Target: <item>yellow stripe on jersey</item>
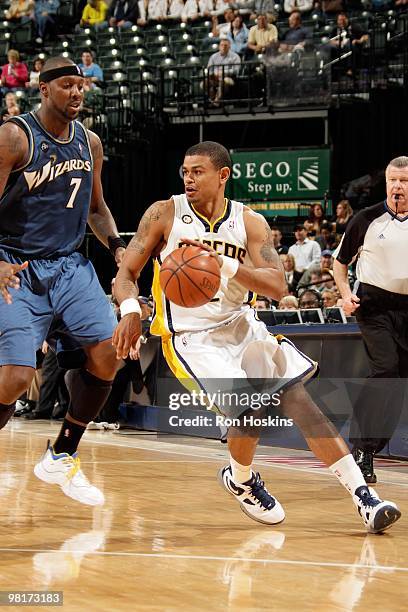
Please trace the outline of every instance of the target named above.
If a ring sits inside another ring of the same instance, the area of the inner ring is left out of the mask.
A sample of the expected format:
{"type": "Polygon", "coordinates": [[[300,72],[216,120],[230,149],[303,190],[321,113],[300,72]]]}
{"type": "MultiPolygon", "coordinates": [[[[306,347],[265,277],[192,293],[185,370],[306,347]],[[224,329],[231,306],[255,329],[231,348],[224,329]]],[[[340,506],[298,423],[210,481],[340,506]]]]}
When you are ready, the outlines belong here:
{"type": "Polygon", "coordinates": [[[257,299],[257,293],[254,293],[252,298],[250,302],[249,301],[249,305],[252,307],[256,307],[255,306],[257,299]]]}
{"type": "Polygon", "coordinates": [[[160,265],[158,261],[154,259],[154,270],[152,288],[152,293],[155,305],[155,315],[150,327],[150,330],[153,335],[161,336],[163,339],[172,335],[166,324],[166,320],[164,312],[164,296],[160,284],[159,273],[160,275],[160,265]]]}
{"type": "Polygon", "coordinates": [[[190,204],[191,207],[196,215],[200,218],[204,220],[209,224],[210,228],[210,232],[213,232],[214,230],[215,225],[225,216],[227,210],[228,204],[228,199],[224,197],[224,208],[223,212],[214,222],[210,222],[207,217],[206,217],[200,213],[196,210],[193,204],[190,204]]]}

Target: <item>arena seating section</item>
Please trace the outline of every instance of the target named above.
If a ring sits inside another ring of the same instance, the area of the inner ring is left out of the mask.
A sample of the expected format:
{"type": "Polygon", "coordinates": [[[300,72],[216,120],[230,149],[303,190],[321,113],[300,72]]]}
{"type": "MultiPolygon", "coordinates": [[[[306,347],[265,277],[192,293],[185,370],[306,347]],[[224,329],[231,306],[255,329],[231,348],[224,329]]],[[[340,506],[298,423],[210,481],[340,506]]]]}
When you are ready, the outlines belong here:
{"type": "MultiPolygon", "coordinates": [[[[268,69],[261,58],[242,63],[234,87],[218,108],[212,108],[206,92],[207,60],[219,47],[211,32],[211,21],[202,21],[191,25],[182,23],[148,25],[144,27],[134,26],[129,30],[120,32],[113,28],[98,32],[87,30],[79,34],[73,34],[75,19],[71,1],[61,4],[56,40],[40,49],[33,47],[31,25],[14,28],[6,21],[0,22],[0,57],[5,64],[8,48],[18,48],[23,59],[30,67],[35,56],[62,54],[79,62],[82,50],[90,47],[96,54],[96,62],[103,68],[105,80],[103,89],[90,92],[86,99],[85,116],[89,116],[89,125],[110,143],[130,139],[137,130],[139,122],[148,118],[157,120],[165,116],[169,119],[212,113],[258,113],[316,106],[323,107],[358,97],[369,100],[370,92],[375,88],[404,87],[408,70],[408,15],[406,11],[386,10],[380,13],[365,11],[350,13],[352,21],[356,20],[370,34],[370,39],[357,64],[353,64],[353,57],[329,63],[321,50],[335,24],[316,14],[302,22],[313,33],[304,53],[291,53],[291,59],[282,88],[276,87],[276,75],[268,82],[268,69]],[[275,88],[271,92],[270,81],[275,88]],[[353,71],[345,70],[352,65],[353,71]]],[[[23,91],[20,95],[20,105],[23,110],[35,107],[39,101],[37,96],[27,98],[23,91]]],[[[276,24],[280,32],[287,27],[287,16],[281,11],[276,24]]],[[[0,9],[2,13],[9,3],[1,2],[0,9]]]]}

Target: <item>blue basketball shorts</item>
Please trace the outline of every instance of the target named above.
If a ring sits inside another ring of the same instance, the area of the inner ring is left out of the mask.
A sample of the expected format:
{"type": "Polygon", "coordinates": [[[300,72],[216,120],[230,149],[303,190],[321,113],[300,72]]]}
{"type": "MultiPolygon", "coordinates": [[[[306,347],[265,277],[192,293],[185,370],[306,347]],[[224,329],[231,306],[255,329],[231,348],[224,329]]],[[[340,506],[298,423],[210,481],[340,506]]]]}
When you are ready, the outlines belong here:
{"type": "MultiPolygon", "coordinates": [[[[55,347],[56,352],[71,351],[111,338],[117,322],[112,308],[99,282],[92,264],[78,252],[52,260],[42,259],[29,261],[28,268],[18,274],[20,279],[20,289],[9,289],[12,299],[12,304],[6,304],[0,296],[0,365],[21,365],[36,368],[36,352],[45,340],[55,347]]],[[[13,256],[5,251],[0,250],[0,260],[21,264],[24,260],[13,256]]]]}

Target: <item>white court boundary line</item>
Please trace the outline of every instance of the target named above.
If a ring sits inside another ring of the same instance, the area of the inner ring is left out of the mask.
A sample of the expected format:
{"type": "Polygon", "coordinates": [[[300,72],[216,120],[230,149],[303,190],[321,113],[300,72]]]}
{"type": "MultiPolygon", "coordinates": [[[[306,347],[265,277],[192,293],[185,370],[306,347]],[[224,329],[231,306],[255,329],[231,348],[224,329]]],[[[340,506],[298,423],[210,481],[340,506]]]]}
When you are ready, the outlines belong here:
{"type": "MultiPolygon", "coordinates": [[[[212,454],[206,454],[204,447],[199,446],[195,447],[190,445],[186,445],[184,450],[161,448],[156,447],[164,445],[170,446],[170,443],[162,442],[138,440],[135,444],[127,444],[120,440],[114,440],[109,436],[110,439],[102,440],[96,440],[86,436],[83,441],[93,444],[114,446],[118,448],[125,448],[185,456],[200,459],[207,459],[218,462],[228,460],[229,455],[227,451],[214,450],[212,454]],[[199,451],[199,454],[194,454],[193,451],[199,451]]],[[[315,468],[297,467],[277,464],[257,459],[256,454],[254,460],[254,464],[275,469],[280,469],[311,474],[317,477],[328,477],[333,478],[333,475],[328,468],[315,468]]],[[[19,430],[13,430],[13,433],[17,433],[27,435],[34,435],[40,437],[49,438],[50,434],[38,432],[19,430]]],[[[397,482],[385,480],[380,484],[390,484],[405,488],[408,488],[408,482],[397,482]]],[[[94,464],[92,460],[88,461],[81,458],[81,464],[94,464]]],[[[382,476],[389,475],[385,471],[382,476]]],[[[381,470],[377,470],[377,473],[384,472],[381,470]]],[[[110,464],[109,459],[105,463],[110,464]]],[[[110,432],[104,432],[105,435],[110,432]]],[[[178,444],[173,446],[182,446],[178,444]]]]}
{"type": "Polygon", "coordinates": [[[119,556],[141,558],[161,558],[161,559],[209,561],[231,562],[236,561],[260,564],[281,565],[291,565],[351,569],[366,569],[371,571],[402,572],[408,572],[408,567],[375,565],[355,563],[326,562],[295,560],[264,559],[260,558],[231,557],[217,556],[186,555],[167,553],[144,553],[121,551],[96,551],[70,550],[68,551],[48,549],[12,548],[0,548],[0,552],[20,553],[54,553],[66,555],[68,554],[78,554],[100,556],[119,556]]]}

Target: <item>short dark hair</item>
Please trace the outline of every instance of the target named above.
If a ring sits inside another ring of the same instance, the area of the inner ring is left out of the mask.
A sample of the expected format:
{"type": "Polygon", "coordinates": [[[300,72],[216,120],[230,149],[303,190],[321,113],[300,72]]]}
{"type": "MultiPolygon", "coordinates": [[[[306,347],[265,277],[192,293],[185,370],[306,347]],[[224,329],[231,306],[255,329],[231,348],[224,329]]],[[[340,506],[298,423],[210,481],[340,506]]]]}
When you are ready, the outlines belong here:
{"type": "Polygon", "coordinates": [[[280,231],[278,232],[282,233],[281,229],[278,226],[274,225],[276,226],[271,226],[271,231],[280,231]]]}
{"type": "Polygon", "coordinates": [[[231,171],[232,165],[232,161],[228,150],[222,145],[214,141],[205,141],[190,147],[186,152],[185,157],[189,156],[200,155],[208,157],[217,170],[227,166],[231,171]]]}
{"type": "Polygon", "coordinates": [[[329,230],[331,232],[333,228],[331,223],[328,221],[324,221],[321,223],[320,230],[325,229],[329,230]]]}

